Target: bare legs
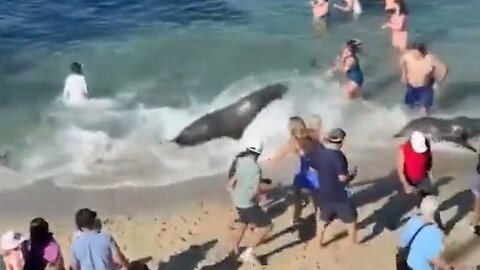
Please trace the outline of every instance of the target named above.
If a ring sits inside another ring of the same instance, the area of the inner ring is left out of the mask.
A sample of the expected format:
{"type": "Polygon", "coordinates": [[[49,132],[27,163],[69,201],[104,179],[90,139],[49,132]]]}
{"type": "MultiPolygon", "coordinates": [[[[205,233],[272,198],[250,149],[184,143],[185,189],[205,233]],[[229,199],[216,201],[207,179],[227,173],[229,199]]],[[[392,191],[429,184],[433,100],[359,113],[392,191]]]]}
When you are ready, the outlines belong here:
{"type": "Polygon", "coordinates": [[[361,96],[361,91],[360,93],[361,88],[354,82],[350,81],[344,85],[344,90],[349,100],[352,100],[361,96]]]}
{"type": "MultiPolygon", "coordinates": [[[[298,223],[302,216],[303,204],[303,193],[301,189],[299,188],[295,188],[294,195],[294,204],[293,215],[293,219],[292,223],[294,224],[298,223]]],[[[318,202],[317,198],[315,193],[311,191],[310,190],[308,195],[314,211],[315,215],[317,214],[318,202]]]]}

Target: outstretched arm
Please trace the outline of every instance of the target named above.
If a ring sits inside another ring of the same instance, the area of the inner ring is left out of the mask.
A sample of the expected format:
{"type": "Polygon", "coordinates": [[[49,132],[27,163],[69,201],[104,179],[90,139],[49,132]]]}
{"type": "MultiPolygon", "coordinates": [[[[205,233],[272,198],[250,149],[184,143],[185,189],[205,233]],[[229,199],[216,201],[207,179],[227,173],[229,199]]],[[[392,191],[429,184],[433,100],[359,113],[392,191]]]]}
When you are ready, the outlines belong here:
{"type": "Polygon", "coordinates": [[[288,155],[294,153],[295,153],[295,147],[292,141],[290,139],[288,142],[283,145],[279,148],[277,150],[272,156],[267,159],[266,163],[269,164],[273,164],[284,158],[288,155]]]}

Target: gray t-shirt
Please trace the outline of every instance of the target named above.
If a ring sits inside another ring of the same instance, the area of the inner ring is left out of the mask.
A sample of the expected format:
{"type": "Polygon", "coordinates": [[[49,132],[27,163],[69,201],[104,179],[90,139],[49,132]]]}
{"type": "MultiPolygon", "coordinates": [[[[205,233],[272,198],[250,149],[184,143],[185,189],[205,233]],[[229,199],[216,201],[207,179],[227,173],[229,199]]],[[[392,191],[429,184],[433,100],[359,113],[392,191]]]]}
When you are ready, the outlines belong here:
{"type": "Polygon", "coordinates": [[[237,181],[233,191],[233,200],[236,207],[244,209],[252,207],[257,204],[256,200],[256,196],[260,182],[261,176],[261,170],[254,157],[250,156],[245,156],[247,157],[242,157],[237,160],[235,173],[233,178],[237,181]]]}

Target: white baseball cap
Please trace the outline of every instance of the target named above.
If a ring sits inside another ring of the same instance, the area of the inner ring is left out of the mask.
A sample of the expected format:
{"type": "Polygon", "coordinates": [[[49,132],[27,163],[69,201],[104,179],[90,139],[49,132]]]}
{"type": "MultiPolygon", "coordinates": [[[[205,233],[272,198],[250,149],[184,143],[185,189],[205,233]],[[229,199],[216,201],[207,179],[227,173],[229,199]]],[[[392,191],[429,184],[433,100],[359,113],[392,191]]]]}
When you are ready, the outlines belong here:
{"type": "Polygon", "coordinates": [[[428,149],[426,144],[426,142],[427,144],[425,135],[421,132],[417,131],[413,131],[411,135],[410,142],[413,149],[416,153],[425,153],[428,149]]]}
{"type": "Polygon", "coordinates": [[[262,153],[263,149],[263,142],[260,140],[253,140],[249,142],[248,142],[246,146],[246,149],[252,152],[256,153],[260,155],[262,153]]]}
{"type": "Polygon", "coordinates": [[[17,232],[13,231],[9,231],[7,232],[1,236],[0,245],[0,249],[4,251],[7,251],[15,249],[19,247],[24,242],[28,240],[26,236],[24,234],[17,232]]]}

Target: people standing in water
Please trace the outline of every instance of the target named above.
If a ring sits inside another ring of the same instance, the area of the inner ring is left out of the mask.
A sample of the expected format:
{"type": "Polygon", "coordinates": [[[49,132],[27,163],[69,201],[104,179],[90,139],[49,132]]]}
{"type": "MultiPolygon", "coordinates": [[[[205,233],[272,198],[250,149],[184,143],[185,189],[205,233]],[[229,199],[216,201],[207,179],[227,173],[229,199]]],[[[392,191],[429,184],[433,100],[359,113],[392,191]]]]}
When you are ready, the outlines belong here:
{"type": "Polygon", "coordinates": [[[345,46],[340,57],[337,58],[334,68],[334,70],[339,71],[345,73],[348,81],[344,84],[343,88],[348,98],[349,99],[353,99],[361,96],[361,92],[364,79],[359,60],[358,55],[361,51],[361,41],[354,39],[346,42],[345,46]]]}
{"type": "Polygon", "coordinates": [[[320,246],[324,247],[324,238],[326,230],[331,223],[337,218],[343,223],[347,225],[348,232],[350,237],[351,243],[358,244],[357,235],[357,220],[358,214],[355,205],[351,199],[351,195],[347,185],[357,176],[357,168],[349,172],[349,167],[348,162],[342,150],[346,133],[343,129],[336,128],[327,133],[325,140],[325,147],[311,151],[307,154],[308,162],[318,173],[320,184],[318,191],[320,211],[320,221],[317,227],[318,231],[317,235],[320,246]]]}
{"type": "Polygon", "coordinates": [[[249,262],[256,265],[260,264],[253,250],[265,239],[273,227],[271,220],[267,213],[258,205],[258,196],[262,175],[261,169],[258,163],[258,159],[262,152],[263,146],[261,142],[253,142],[246,147],[247,154],[237,158],[234,176],[229,179],[232,190],[232,199],[238,213],[239,221],[236,225],[232,235],[230,250],[230,254],[235,256],[238,254],[239,246],[244,236],[248,226],[253,226],[255,234],[253,241],[240,256],[240,259],[245,262],[249,262]]]}
{"type": "Polygon", "coordinates": [[[86,101],[88,97],[88,90],[87,85],[84,74],[82,65],[74,61],[70,66],[71,73],[66,77],[63,92],[63,101],[68,105],[78,105],[86,101]]]}
{"type": "Polygon", "coordinates": [[[310,3],[310,4],[312,7],[313,18],[314,22],[320,21],[324,19],[328,16],[328,11],[329,13],[330,7],[328,1],[329,0],[315,0],[311,2],[310,3]]]}
{"type": "Polygon", "coordinates": [[[328,0],[315,0],[311,2],[311,4],[313,15],[314,21],[322,20],[323,19],[327,16],[328,16],[329,10],[329,4],[328,0]]]}
{"type": "Polygon", "coordinates": [[[323,35],[327,28],[327,24],[326,20],[329,13],[329,5],[328,0],[315,0],[311,2],[312,11],[313,15],[313,27],[315,31],[315,33],[319,36],[323,35]]]}
{"type": "MultiPolygon", "coordinates": [[[[305,156],[305,153],[312,149],[316,145],[320,146],[318,138],[309,136],[309,131],[303,119],[297,116],[289,118],[288,129],[290,133],[290,139],[278,149],[271,157],[267,159],[267,164],[271,165],[291,154],[296,154],[299,158],[299,169],[297,173],[294,177],[293,185],[294,189],[294,207],[292,224],[297,224],[301,219],[302,214],[303,192],[306,191],[309,193],[315,214],[317,211],[317,205],[318,207],[316,192],[318,188],[318,181],[317,172],[309,166],[305,156]]],[[[315,131],[311,133],[319,134],[320,133],[315,131]]]]}
{"type": "Polygon", "coordinates": [[[405,51],[407,47],[408,38],[407,25],[407,12],[405,4],[403,0],[395,0],[393,3],[391,8],[386,10],[390,16],[389,21],[385,23],[382,27],[382,29],[391,29],[391,38],[392,46],[396,49],[401,52],[405,51]]]}
{"type": "Polygon", "coordinates": [[[424,43],[413,43],[407,51],[402,55],[400,62],[402,74],[402,80],[406,85],[406,91],[404,99],[405,104],[412,110],[420,107],[421,113],[423,115],[428,115],[434,101],[434,90],[438,89],[440,84],[446,79],[448,72],[448,67],[435,55],[429,53],[424,43]]]}

